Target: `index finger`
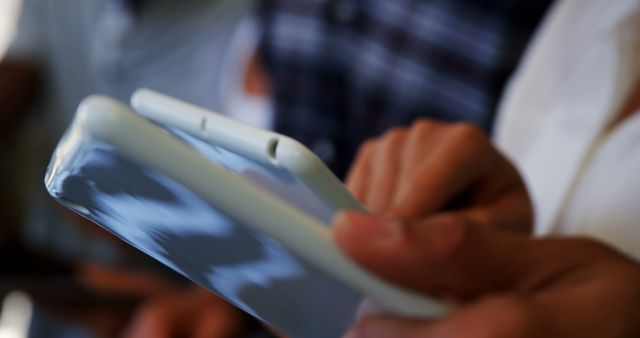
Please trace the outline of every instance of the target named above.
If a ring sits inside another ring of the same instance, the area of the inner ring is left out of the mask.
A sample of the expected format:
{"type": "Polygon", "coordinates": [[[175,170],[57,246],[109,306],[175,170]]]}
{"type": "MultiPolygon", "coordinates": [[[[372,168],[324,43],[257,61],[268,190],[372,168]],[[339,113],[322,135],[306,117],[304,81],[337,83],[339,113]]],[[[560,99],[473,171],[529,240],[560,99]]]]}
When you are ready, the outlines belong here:
{"type": "Polygon", "coordinates": [[[485,175],[493,162],[498,159],[486,137],[475,128],[465,124],[461,124],[456,127],[435,146],[418,165],[409,181],[401,187],[394,202],[393,215],[403,219],[415,219],[429,215],[442,210],[456,197],[474,182],[485,175]]]}
{"type": "Polygon", "coordinates": [[[593,262],[592,247],[578,240],[534,239],[487,227],[482,227],[460,217],[457,213],[442,214],[417,222],[398,224],[394,222],[385,222],[367,215],[345,211],[334,220],[333,236],[341,248],[356,261],[374,273],[399,285],[428,294],[448,296],[458,300],[465,300],[506,289],[516,291],[527,292],[543,286],[550,280],[566,272],[593,262]],[[567,250],[566,245],[571,245],[575,250],[567,250]],[[558,252],[564,253],[559,258],[558,252]]]}

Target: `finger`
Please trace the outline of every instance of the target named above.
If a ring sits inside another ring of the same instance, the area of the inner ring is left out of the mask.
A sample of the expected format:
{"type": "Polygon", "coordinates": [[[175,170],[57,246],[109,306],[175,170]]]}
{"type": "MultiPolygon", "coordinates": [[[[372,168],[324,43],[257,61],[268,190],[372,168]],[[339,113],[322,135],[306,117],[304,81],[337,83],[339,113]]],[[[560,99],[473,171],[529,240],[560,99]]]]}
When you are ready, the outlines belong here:
{"type": "Polygon", "coordinates": [[[458,211],[464,213],[477,224],[490,225],[497,229],[506,230],[516,233],[529,234],[532,232],[533,224],[533,211],[531,202],[529,196],[524,188],[520,189],[512,189],[510,193],[503,194],[496,199],[488,199],[482,202],[478,202],[475,206],[467,210],[458,211]]]}
{"type": "Polygon", "coordinates": [[[421,162],[425,161],[425,158],[432,154],[432,150],[438,142],[438,135],[440,135],[442,130],[442,124],[436,121],[423,119],[415,122],[411,127],[408,132],[402,153],[401,166],[399,176],[397,181],[398,185],[392,202],[394,206],[400,203],[400,192],[409,190],[413,185],[416,178],[416,170],[421,162]]]}
{"type": "Polygon", "coordinates": [[[175,289],[163,295],[148,301],[136,311],[130,323],[124,332],[124,337],[128,338],[141,337],[165,337],[170,338],[188,331],[192,325],[194,314],[209,300],[205,297],[212,295],[208,291],[200,287],[194,287],[186,289],[175,289]]]}
{"type": "Polygon", "coordinates": [[[195,319],[191,337],[196,338],[232,338],[242,336],[244,331],[248,328],[250,321],[242,312],[231,305],[216,301],[208,304],[200,309],[195,319]]]}
{"type": "Polygon", "coordinates": [[[82,263],[79,267],[79,278],[82,283],[92,289],[104,292],[126,294],[131,294],[139,296],[155,296],[166,292],[175,288],[174,284],[158,276],[145,272],[135,271],[101,265],[93,263],[82,263]]]}
{"type": "Polygon", "coordinates": [[[514,232],[530,234],[533,226],[533,210],[531,201],[524,182],[514,166],[505,158],[493,150],[493,154],[500,162],[487,170],[487,176],[478,178],[472,186],[465,190],[465,202],[457,210],[468,214],[469,219],[473,219],[476,223],[514,232]]]}
{"type": "Polygon", "coordinates": [[[391,202],[395,194],[396,183],[400,170],[400,160],[402,152],[401,150],[406,136],[406,131],[399,129],[392,129],[379,141],[372,155],[371,168],[370,166],[371,176],[369,182],[369,186],[365,198],[365,204],[372,213],[376,214],[380,214],[384,212],[391,206],[391,202]]]}
{"type": "Polygon", "coordinates": [[[399,337],[408,338],[416,337],[425,338],[433,337],[430,333],[430,325],[428,322],[387,316],[370,316],[362,319],[350,330],[342,338],[395,338],[399,337]]]}
{"type": "Polygon", "coordinates": [[[512,289],[529,290],[545,283],[548,279],[581,261],[589,261],[578,253],[566,255],[561,262],[555,255],[557,244],[554,240],[536,241],[523,236],[510,234],[490,228],[478,226],[456,214],[443,214],[412,223],[382,222],[363,214],[347,212],[339,215],[334,221],[333,236],[341,248],[364,267],[390,281],[424,293],[447,296],[459,300],[464,300],[508,287],[512,289]]]}
{"type": "Polygon", "coordinates": [[[351,338],[388,338],[395,337],[418,338],[491,338],[514,337],[524,338],[531,337],[554,337],[550,331],[550,322],[554,320],[550,315],[551,311],[547,308],[527,299],[507,296],[503,297],[489,297],[480,301],[460,308],[448,317],[432,321],[424,320],[416,320],[387,316],[377,316],[365,318],[357,323],[354,328],[345,336],[351,338]]]}
{"type": "Polygon", "coordinates": [[[347,176],[346,183],[347,188],[359,201],[364,202],[367,190],[371,167],[371,161],[376,141],[370,140],[363,143],[347,176]]]}
{"type": "Polygon", "coordinates": [[[530,285],[523,290],[504,288],[499,294],[487,295],[460,308],[450,316],[432,323],[430,328],[437,336],[456,337],[541,337],[554,338],[575,337],[590,338],[612,336],[636,337],[640,331],[639,318],[637,308],[640,297],[640,275],[636,264],[601,244],[589,239],[566,238],[549,240],[528,241],[542,243],[539,247],[546,252],[553,252],[529,267],[523,275],[530,285]],[[605,312],[593,311],[594,308],[607,308],[605,312]]]}
{"type": "Polygon", "coordinates": [[[177,325],[181,326],[180,322],[176,321],[176,317],[170,307],[152,306],[146,306],[136,312],[136,313],[128,326],[124,331],[123,337],[126,338],[149,337],[166,338],[170,338],[175,336],[177,332],[177,325]]]}
{"type": "Polygon", "coordinates": [[[394,214],[403,219],[413,219],[432,214],[443,209],[459,194],[480,178],[487,175],[488,171],[496,161],[496,154],[485,135],[474,127],[461,123],[433,148],[430,155],[415,168],[414,178],[409,184],[403,185],[403,189],[399,192],[393,208],[394,214]]]}
{"type": "Polygon", "coordinates": [[[552,323],[555,331],[566,333],[557,337],[568,337],[567,332],[572,332],[574,337],[588,338],[609,337],[640,337],[640,272],[637,262],[630,259],[613,250],[593,241],[582,239],[568,243],[569,249],[564,247],[565,251],[571,250],[576,251],[583,257],[589,257],[590,263],[581,268],[577,266],[572,270],[568,270],[553,281],[553,285],[537,296],[538,303],[544,304],[554,312],[549,316],[558,319],[552,323]],[[606,311],[594,311],[595,308],[606,308],[606,311]]]}
{"type": "MultiPolygon", "coordinates": [[[[454,264],[454,257],[468,235],[465,224],[446,220],[434,220],[419,227],[397,222],[383,222],[363,214],[346,212],[340,214],[334,221],[333,234],[340,247],[349,255],[366,268],[388,280],[406,287],[430,294],[452,294],[457,298],[469,295],[469,290],[462,290],[458,282],[450,277],[454,268],[447,265],[454,264]]],[[[457,276],[467,271],[457,272],[456,277],[462,277],[462,281],[469,281],[468,275],[457,276]]],[[[469,285],[470,289],[476,285],[469,285]]]]}

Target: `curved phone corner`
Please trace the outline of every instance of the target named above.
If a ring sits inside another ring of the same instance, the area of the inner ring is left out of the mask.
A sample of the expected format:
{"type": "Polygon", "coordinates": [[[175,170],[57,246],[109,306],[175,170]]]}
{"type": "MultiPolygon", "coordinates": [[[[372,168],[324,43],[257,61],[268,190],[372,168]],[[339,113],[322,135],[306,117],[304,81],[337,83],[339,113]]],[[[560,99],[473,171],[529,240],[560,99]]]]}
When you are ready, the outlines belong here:
{"type": "Polygon", "coordinates": [[[320,166],[324,168],[324,164],[321,159],[302,144],[291,138],[282,136],[278,138],[272,139],[268,147],[268,153],[275,163],[292,171],[300,175],[312,171],[320,166]]]}
{"type": "Polygon", "coordinates": [[[318,156],[296,140],[286,137],[281,137],[275,151],[276,164],[289,170],[299,178],[329,207],[333,210],[345,210],[343,209],[355,210],[364,212],[366,210],[346,188],[342,181],[336,177],[333,173],[318,156]]]}
{"type": "Polygon", "coordinates": [[[130,108],[119,101],[110,97],[102,95],[91,95],[80,102],[73,122],[74,128],[82,128],[87,134],[98,137],[103,138],[111,133],[113,128],[125,120],[132,116],[130,108]]]}
{"type": "Polygon", "coordinates": [[[141,107],[145,102],[147,97],[156,93],[152,90],[145,88],[140,88],[135,90],[131,96],[130,101],[131,106],[138,111],[138,107],[141,107]]]}
{"type": "Polygon", "coordinates": [[[50,195],[57,197],[60,190],[58,175],[66,175],[66,168],[71,158],[77,155],[78,150],[86,140],[92,138],[107,139],[118,134],[118,126],[129,121],[128,111],[130,111],[128,107],[116,100],[110,97],[102,95],[91,95],[82,100],[78,106],[75,116],[54,150],[46,170],[44,180],[45,187],[50,195]]]}

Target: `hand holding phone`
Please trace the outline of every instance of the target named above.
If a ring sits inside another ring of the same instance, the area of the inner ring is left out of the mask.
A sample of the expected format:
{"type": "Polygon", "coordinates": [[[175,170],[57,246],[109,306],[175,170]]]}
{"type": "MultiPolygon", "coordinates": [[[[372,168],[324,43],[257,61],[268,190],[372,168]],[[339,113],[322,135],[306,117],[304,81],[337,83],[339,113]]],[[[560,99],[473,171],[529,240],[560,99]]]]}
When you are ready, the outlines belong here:
{"type": "Polygon", "coordinates": [[[130,244],[206,288],[210,289],[250,314],[292,337],[309,338],[337,337],[354,322],[359,304],[365,296],[371,297],[395,314],[416,318],[435,317],[447,312],[448,306],[424,296],[393,285],[375,276],[356,264],[342,252],[332,240],[329,225],[337,211],[343,209],[363,210],[345,188],[314,155],[296,142],[281,135],[244,126],[216,114],[157,93],[144,91],[134,96],[134,105],[146,118],[139,115],[123,104],[103,96],[90,97],[81,103],[75,119],[54,153],[45,181],[48,191],[63,204],[98,224],[130,244]]]}

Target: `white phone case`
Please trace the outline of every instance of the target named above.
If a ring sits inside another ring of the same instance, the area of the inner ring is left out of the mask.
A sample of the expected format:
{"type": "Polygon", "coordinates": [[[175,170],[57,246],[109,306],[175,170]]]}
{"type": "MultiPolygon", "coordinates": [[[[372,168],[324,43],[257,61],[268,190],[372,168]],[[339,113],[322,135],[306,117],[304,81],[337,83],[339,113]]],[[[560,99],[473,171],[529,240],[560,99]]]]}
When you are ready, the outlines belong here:
{"type": "Polygon", "coordinates": [[[139,89],[132,95],[131,105],[138,113],[151,120],[161,124],[177,128],[193,136],[213,143],[243,156],[249,157],[266,165],[286,169],[296,176],[333,210],[348,209],[365,211],[359,202],[345,189],[344,185],[324,164],[316,155],[294,139],[277,133],[249,126],[225,116],[149,89],[139,89]]]}
{"type": "Polygon", "coordinates": [[[308,338],[337,337],[353,323],[359,302],[366,296],[395,314],[418,318],[440,316],[448,310],[448,306],[390,284],[369,273],[345,256],[331,239],[328,224],[335,211],[346,208],[361,208],[344,187],[312,153],[295,141],[277,134],[249,127],[202,109],[150,91],[138,91],[133,98],[133,105],[141,114],[164,126],[159,126],[140,116],[121,103],[105,96],[92,96],[83,101],[71,126],[55,151],[45,180],[48,191],[64,204],[110,231],[122,239],[201,285],[214,291],[254,316],[274,326],[290,337],[308,338]]]}

